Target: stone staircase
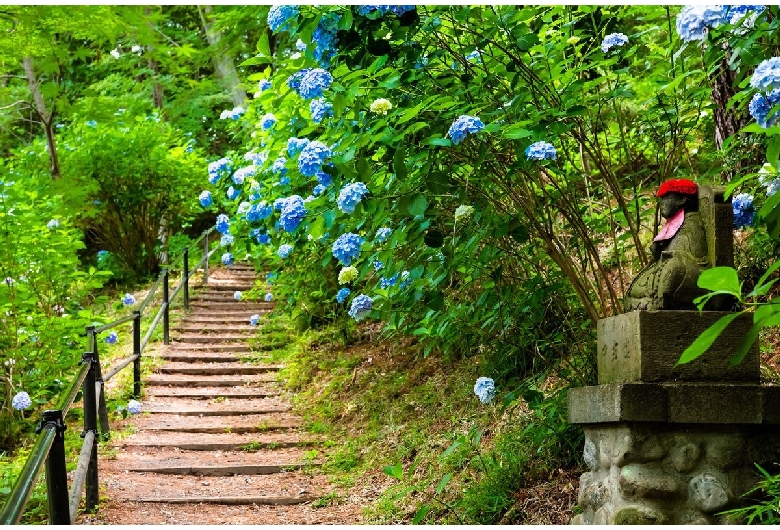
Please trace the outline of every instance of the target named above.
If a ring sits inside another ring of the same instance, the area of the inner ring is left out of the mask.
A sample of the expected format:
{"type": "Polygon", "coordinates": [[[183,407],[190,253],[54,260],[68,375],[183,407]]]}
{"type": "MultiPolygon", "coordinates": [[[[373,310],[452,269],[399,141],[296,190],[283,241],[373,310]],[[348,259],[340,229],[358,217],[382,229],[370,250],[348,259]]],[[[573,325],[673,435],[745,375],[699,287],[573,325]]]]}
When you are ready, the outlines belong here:
{"type": "Polygon", "coordinates": [[[192,294],[191,309],[172,336],[172,342],[156,355],[166,362],[144,381],[143,413],[128,419],[132,433],[115,442],[116,458],[100,461],[101,496],[105,496],[96,515],[83,515],[80,523],[137,524],[222,524],[229,522],[242,524],[346,522],[342,518],[311,506],[312,502],[332,492],[326,477],[316,472],[318,464],[315,449],[321,440],[300,430],[301,419],[290,412],[289,404],[280,397],[278,375],[280,367],[252,350],[250,339],[259,337],[258,328],[249,325],[250,315],[270,313],[273,303],[234,300],[234,292],[250,290],[256,277],[251,267],[239,264],[214,270],[205,288],[192,294]],[[292,514],[278,511],[280,506],[299,508],[292,514]],[[216,505],[204,511],[203,504],[216,505]]]}

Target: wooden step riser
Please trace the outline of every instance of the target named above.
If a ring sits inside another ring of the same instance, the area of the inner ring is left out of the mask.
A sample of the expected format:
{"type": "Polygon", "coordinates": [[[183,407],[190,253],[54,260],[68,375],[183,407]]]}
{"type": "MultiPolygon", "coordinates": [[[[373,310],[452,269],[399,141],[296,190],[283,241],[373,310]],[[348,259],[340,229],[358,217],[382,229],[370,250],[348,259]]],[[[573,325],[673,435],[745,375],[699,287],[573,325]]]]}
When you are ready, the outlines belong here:
{"type": "Polygon", "coordinates": [[[230,325],[220,326],[219,322],[204,323],[199,326],[190,325],[190,326],[176,328],[175,331],[185,335],[198,334],[202,334],[207,336],[210,334],[223,333],[248,335],[257,334],[257,327],[250,326],[248,318],[245,320],[245,326],[228,326],[230,325]]]}
{"type": "Polygon", "coordinates": [[[146,378],[145,386],[159,386],[182,387],[248,387],[275,382],[275,379],[270,379],[259,381],[223,380],[209,381],[199,380],[183,381],[146,378]]]}
{"type": "Polygon", "coordinates": [[[230,367],[218,368],[201,367],[161,368],[157,369],[155,373],[162,374],[176,374],[196,376],[200,375],[205,376],[230,375],[249,375],[260,374],[279,371],[279,367],[245,366],[238,366],[234,368],[230,367]]]}
{"type": "Polygon", "coordinates": [[[229,292],[250,290],[254,287],[254,283],[244,282],[237,283],[233,284],[226,283],[222,284],[210,284],[201,289],[197,289],[198,296],[207,293],[214,293],[229,292]]]}
{"type": "Polygon", "coordinates": [[[184,451],[238,451],[253,452],[261,450],[269,450],[289,448],[306,447],[321,445],[323,441],[311,440],[305,440],[297,442],[278,442],[238,444],[239,443],[198,443],[176,444],[153,443],[137,444],[124,444],[115,447],[147,449],[147,448],[168,449],[178,449],[184,451]]]}
{"type": "Polygon", "coordinates": [[[217,352],[244,353],[248,353],[252,351],[248,345],[232,344],[212,344],[202,345],[182,343],[172,343],[170,347],[170,351],[186,351],[191,352],[196,351],[208,353],[217,352]]]}
{"type": "Polygon", "coordinates": [[[257,505],[288,506],[309,503],[318,499],[315,497],[193,497],[189,498],[141,498],[136,500],[136,502],[143,503],[187,504],[211,504],[236,506],[251,505],[257,505]]]}
{"type": "Polygon", "coordinates": [[[180,336],[174,339],[180,344],[200,344],[223,343],[241,343],[246,341],[249,337],[236,335],[226,336],[210,336],[206,334],[195,336],[180,336]]]}
{"type": "Polygon", "coordinates": [[[227,392],[216,394],[202,394],[194,392],[185,394],[179,394],[171,392],[167,392],[157,387],[147,389],[148,395],[158,398],[166,397],[167,398],[179,398],[194,399],[213,400],[218,398],[235,399],[253,399],[273,397],[277,397],[281,394],[278,392],[242,393],[231,393],[227,392]]]}
{"type": "Polygon", "coordinates": [[[153,414],[174,414],[179,416],[228,417],[243,416],[251,414],[269,414],[289,412],[291,408],[276,408],[278,409],[256,410],[227,410],[223,411],[213,410],[189,411],[165,410],[162,409],[158,410],[146,410],[144,411],[153,414]]]}
{"type": "Polygon", "coordinates": [[[205,434],[219,434],[223,433],[246,434],[251,434],[264,433],[273,431],[297,429],[301,425],[271,425],[262,427],[258,426],[235,427],[231,428],[209,427],[159,427],[161,428],[148,427],[145,429],[151,431],[168,432],[189,433],[196,434],[200,433],[205,434]]]}
{"type": "Polygon", "coordinates": [[[154,355],[154,357],[173,362],[195,363],[209,363],[213,362],[226,363],[238,363],[242,361],[242,358],[237,356],[201,355],[182,355],[166,354],[160,354],[154,355]]]}

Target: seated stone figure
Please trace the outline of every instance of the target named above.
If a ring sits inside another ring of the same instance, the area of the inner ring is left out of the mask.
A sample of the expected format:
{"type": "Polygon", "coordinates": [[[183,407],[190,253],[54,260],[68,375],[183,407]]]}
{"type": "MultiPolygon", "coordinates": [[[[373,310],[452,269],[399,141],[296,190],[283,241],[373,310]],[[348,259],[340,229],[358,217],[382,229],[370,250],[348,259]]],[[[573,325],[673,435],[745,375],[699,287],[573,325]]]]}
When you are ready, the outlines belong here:
{"type": "Polygon", "coordinates": [[[705,231],[699,209],[696,183],[685,179],[677,179],[663,182],[656,195],[661,199],[660,213],[667,221],[650,248],[653,259],[635,278],[629,288],[624,303],[624,311],[673,309],[677,310],[696,309],[693,300],[707,292],[697,287],[698,278],[704,268],[711,267],[705,231]]]}

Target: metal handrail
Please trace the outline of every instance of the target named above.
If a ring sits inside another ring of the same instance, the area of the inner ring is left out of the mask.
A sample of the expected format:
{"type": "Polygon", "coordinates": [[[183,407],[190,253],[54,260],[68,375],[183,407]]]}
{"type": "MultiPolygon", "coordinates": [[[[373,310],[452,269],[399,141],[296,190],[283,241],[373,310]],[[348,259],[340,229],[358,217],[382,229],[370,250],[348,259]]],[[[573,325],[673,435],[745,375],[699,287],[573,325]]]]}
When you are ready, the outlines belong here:
{"type": "Polygon", "coordinates": [[[188,308],[188,283],[197,269],[205,266],[204,282],[208,276],[208,261],[217,249],[209,250],[208,235],[213,231],[213,227],[201,235],[194,243],[198,244],[205,237],[204,256],[191,271],[188,265],[188,247],[182,252],[183,272],[180,283],[169,297],[168,290],[169,268],[163,269],[141,305],[132,314],[103,325],[87,327],[85,334],[89,339],[90,350],[82,355],[82,365],[67,392],[60,401],[59,409],[44,411],[40,425],[36,430],[39,434],[24,467],[0,512],[0,524],[18,524],[44,465],[46,469],[47,494],[49,505],[49,520],[51,524],[71,524],[75,521],[81,496],[86,486],[86,504],[88,510],[96,508],[98,503],[97,447],[98,420],[103,438],[111,434],[105,402],[104,383],[129,364],[134,363],[134,395],[140,395],[140,357],[161,319],[165,326],[164,341],[168,345],[168,315],[171,304],[180,291],[184,289],[184,309],[188,308]],[[99,359],[97,334],[129,321],[133,321],[133,355],[125,359],[103,377],[99,359]],[[64,443],[65,418],[81,390],[83,391],[84,421],[83,442],[78,463],[73,477],[71,489],[68,493],[64,443]],[[140,339],[141,314],[151,301],[162,281],[163,301],[143,340],[140,339]]]}

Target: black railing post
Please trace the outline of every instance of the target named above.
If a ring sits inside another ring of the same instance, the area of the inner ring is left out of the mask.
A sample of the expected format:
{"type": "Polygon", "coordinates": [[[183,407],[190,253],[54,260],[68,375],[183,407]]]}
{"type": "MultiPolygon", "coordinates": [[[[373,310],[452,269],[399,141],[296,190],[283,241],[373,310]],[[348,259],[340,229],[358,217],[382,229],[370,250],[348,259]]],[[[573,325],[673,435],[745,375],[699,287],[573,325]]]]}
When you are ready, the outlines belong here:
{"type": "Polygon", "coordinates": [[[208,283],[209,267],[209,261],[208,257],[209,251],[209,229],[204,232],[204,279],[203,281],[204,285],[208,283]]]}
{"type": "Polygon", "coordinates": [[[46,461],[45,469],[46,475],[47,493],[49,508],[49,523],[55,525],[70,525],[69,501],[64,440],[64,433],[66,426],[63,421],[62,410],[48,410],[43,412],[41,423],[35,431],[39,432],[44,429],[55,429],[56,433],[46,461]]]}
{"type": "Polygon", "coordinates": [[[86,436],[87,432],[93,432],[95,436],[92,446],[90,459],[86,477],[86,509],[91,512],[98,506],[99,494],[98,463],[97,401],[96,396],[96,367],[97,363],[91,352],[85,352],[82,356],[81,363],[90,363],[90,368],[84,381],[83,386],[83,394],[84,428],[81,434],[82,438],[86,436]]]}
{"type": "Polygon", "coordinates": [[[169,295],[169,271],[166,267],[163,271],[163,302],[164,306],[163,321],[163,341],[165,345],[169,344],[169,295]]]}
{"type": "Polygon", "coordinates": [[[110,437],[110,428],[105,397],[105,390],[100,363],[99,357],[97,336],[95,332],[95,326],[87,326],[87,335],[92,339],[87,344],[91,344],[92,356],[95,366],[95,381],[100,384],[101,390],[97,405],[97,412],[100,425],[100,429],[103,438],[106,442],[110,437]]]}
{"type": "Polygon", "coordinates": [[[141,311],[134,311],[133,328],[133,355],[136,356],[133,365],[133,391],[134,397],[139,398],[141,391],[141,349],[140,345],[141,339],[141,311]]]}
{"type": "Polygon", "coordinates": [[[189,309],[189,268],[188,251],[188,247],[185,247],[183,251],[183,274],[182,281],[184,282],[183,293],[183,303],[185,309],[189,309]]]}

